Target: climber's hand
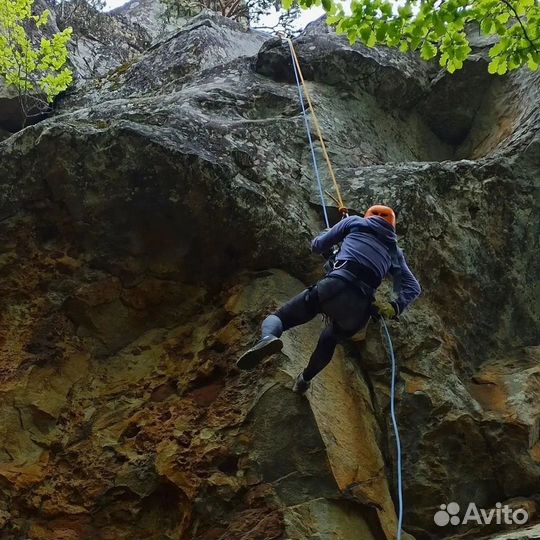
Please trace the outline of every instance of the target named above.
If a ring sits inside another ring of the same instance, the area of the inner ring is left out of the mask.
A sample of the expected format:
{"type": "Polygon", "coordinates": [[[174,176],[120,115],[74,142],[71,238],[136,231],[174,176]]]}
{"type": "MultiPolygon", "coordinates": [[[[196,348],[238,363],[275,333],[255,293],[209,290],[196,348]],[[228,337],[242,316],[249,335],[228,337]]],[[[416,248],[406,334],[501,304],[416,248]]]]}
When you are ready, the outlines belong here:
{"type": "Polygon", "coordinates": [[[375,318],[383,316],[386,319],[393,319],[397,318],[398,312],[397,306],[395,302],[389,302],[382,300],[377,299],[372,303],[373,312],[375,312],[375,318]]]}

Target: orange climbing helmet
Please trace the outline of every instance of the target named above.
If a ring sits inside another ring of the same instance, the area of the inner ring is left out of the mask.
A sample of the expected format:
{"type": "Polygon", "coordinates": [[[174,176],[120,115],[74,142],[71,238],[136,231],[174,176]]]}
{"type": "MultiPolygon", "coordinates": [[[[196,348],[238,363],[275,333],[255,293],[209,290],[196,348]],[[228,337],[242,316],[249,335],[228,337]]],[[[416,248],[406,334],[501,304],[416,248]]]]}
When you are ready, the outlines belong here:
{"type": "Polygon", "coordinates": [[[370,218],[376,216],[382,217],[386,221],[391,224],[395,230],[396,224],[396,219],[394,211],[389,207],[381,205],[374,205],[367,209],[364,215],[365,218],[370,218]]]}

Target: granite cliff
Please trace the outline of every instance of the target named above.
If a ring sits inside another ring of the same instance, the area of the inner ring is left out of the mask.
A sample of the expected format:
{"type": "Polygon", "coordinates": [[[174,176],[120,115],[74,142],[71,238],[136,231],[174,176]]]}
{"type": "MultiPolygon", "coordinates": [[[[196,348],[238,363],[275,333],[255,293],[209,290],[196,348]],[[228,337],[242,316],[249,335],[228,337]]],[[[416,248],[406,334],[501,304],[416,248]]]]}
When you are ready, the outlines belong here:
{"type": "MultiPolygon", "coordinates": [[[[292,379],[306,363],[323,322],[316,320],[285,335],[285,349],[254,372],[238,372],[234,361],[257,334],[260,321],[272,309],[322,275],[321,260],[309,254],[309,240],[322,229],[321,213],[287,48],[283,41],[210,13],[201,14],[177,30],[159,33],[132,2],[121,14],[103,15],[146,37],[136,47],[89,70],[89,62],[79,62],[77,85],[58,100],[51,117],[17,132],[12,125],[0,147],[0,538],[69,539],[195,538],[236,539],[304,538],[381,540],[395,538],[396,465],[389,413],[389,362],[376,324],[369,325],[365,339],[345,342],[305,398],[291,392],[292,379]]],[[[398,410],[404,456],[405,538],[429,539],[472,538],[539,538],[536,522],[540,474],[539,409],[539,296],[540,72],[520,71],[504,77],[489,77],[481,43],[462,71],[451,76],[409,54],[349,44],[318,20],[294,40],[349,209],[357,214],[376,201],[397,208],[399,241],[423,287],[423,296],[399,322],[390,324],[400,368],[398,410]],[[437,526],[432,518],[441,504],[452,502],[492,509],[499,502],[529,511],[528,526],[437,526]]],[[[141,2],[140,9],[158,9],[150,2],[141,2]]]]}

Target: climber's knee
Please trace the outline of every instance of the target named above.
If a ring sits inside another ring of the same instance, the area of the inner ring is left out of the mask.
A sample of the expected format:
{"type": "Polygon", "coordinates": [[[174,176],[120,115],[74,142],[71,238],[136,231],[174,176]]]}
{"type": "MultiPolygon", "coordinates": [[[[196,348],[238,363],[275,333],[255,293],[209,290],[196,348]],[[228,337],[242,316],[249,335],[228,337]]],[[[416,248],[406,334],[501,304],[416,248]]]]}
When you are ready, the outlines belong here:
{"type": "Polygon", "coordinates": [[[263,338],[270,335],[277,337],[281,336],[284,330],[282,320],[275,314],[270,314],[263,322],[261,328],[261,333],[263,338]]]}

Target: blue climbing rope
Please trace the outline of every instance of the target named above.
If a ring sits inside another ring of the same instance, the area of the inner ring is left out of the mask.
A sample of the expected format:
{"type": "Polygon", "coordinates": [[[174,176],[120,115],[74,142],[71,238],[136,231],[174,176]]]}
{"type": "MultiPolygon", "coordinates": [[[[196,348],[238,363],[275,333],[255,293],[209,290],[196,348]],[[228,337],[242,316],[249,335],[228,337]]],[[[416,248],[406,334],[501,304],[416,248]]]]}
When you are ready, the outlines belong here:
{"type": "Polygon", "coordinates": [[[395,394],[396,372],[396,361],[389,331],[383,317],[380,317],[381,328],[383,328],[387,344],[392,366],[391,383],[391,417],[395,435],[397,456],[398,511],[398,523],[396,535],[396,540],[401,540],[401,534],[403,518],[403,498],[402,475],[402,467],[401,446],[395,408],[395,394]]]}
{"type": "Polygon", "coordinates": [[[324,217],[327,228],[330,228],[330,225],[323,193],[323,189],[319,171],[313,142],[311,132],[309,121],[303,98],[302,90],[295,61],[291,43],[289,40],[289,46],[291,54],[291,58],[301,106],[306,130],[309,142],[313,163],[313,165],[316,177],[324,215],[324,217]]]}

